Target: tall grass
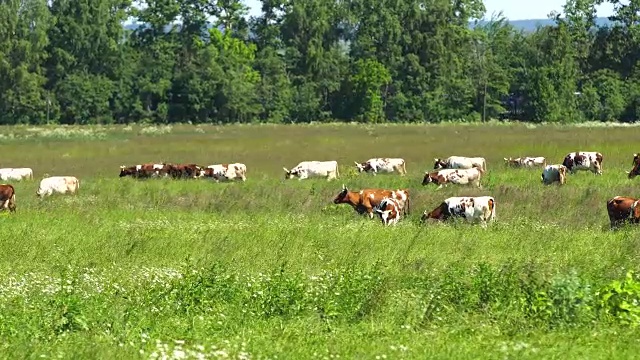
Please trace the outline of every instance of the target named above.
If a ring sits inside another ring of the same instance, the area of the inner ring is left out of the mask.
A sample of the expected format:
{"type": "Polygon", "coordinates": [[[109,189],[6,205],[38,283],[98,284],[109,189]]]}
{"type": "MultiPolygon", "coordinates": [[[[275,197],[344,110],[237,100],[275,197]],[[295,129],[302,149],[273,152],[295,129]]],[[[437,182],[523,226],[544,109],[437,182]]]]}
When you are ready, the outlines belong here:
{"type": "MultiPolygon", "coordinates": [[[[605,201],[614,195],[635,195],[637,187],[623,172],[630,169],[634,135],[629,129],[506,125],[370,126],[345,124],[294,126],[174,126],[167,130],[143,130],[138,126],[102,127],[101,138],[76,136],[21,138],[17,135],[3,146],[2,167],[33,167],[36,180],[13,183],[17,190],[18,213],[0,217],[0,351],[3,357],[124,358],[472,358],[634,358],[638,351],[640,285],[632,275],[640,270],[640,232],[634,227],[609,232],[605,201]],[[243,162],[248,166],[247,183],[218,184],[206,180],[118,179],[119,166],[150,161],[212,163],[243,162]],[[412,199],[412,213],[391,229],[356,214],[350,207],[331,203],[344,184],[353,190],[368,187],[409,188],[412,199]],[[549,163],[560,163],[567,151],[596,150],[604,153],[604,176],[584,172],[570,176],[566,186],[542,186],[539,170],[506,169],[503,156],[547,156],[549,163]],[[423,210],[435,208],[447,196],[486,194],[496,197],[498,221],[487,229],[461,223],[423,224],[418,221],[423,210]],[[481,189],[450,186],[441,190],[420,186],[424,171],[432,168],[433,158],[450,155],[485,156],[489,171],[481,189]],[[340,180],[285,180],[282,168],[313,160],[339,160],[340,180]],[[35,192],[42,174],[79,176],[81,183],[79,194],[37,200],[35,192]],[[408,176],[357,174],[352,163],[377,156],[404,157],[407,161],[408,176]]],[[[0,133],[23,134],[28,130],[19,127],[0,129],[0,133]]]]}

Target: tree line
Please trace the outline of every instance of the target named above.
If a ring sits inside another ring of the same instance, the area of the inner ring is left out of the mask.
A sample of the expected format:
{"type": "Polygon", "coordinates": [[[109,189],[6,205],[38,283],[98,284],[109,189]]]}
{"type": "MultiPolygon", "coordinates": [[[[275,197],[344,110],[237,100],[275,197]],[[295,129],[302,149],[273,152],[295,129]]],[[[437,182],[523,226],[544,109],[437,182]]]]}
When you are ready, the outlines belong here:
{"type": "Polygon", "coordinates": [[[469,23],[486,16],[482,0],[261,0],[261,15],[249,18],[242,0],[144,0],[133,5],[131,0],[6,0],[0,3],[0,124],[71,124],[150,123],[249,123],[253,122],[294,123],[315,121],[410,122],[475,121],[503,118],[534,122],[635,121],[640,115],[640,2],[612,0],[616,7],[609,26],[595,26],[596,8],[603,0],[567,0],[561,13],[550,13],[553,23],[530,32],[518,31],[500,15],[471,27],[469,23]],[[122,25],[131,17],[142,25],[132,29],[122,25]]]}

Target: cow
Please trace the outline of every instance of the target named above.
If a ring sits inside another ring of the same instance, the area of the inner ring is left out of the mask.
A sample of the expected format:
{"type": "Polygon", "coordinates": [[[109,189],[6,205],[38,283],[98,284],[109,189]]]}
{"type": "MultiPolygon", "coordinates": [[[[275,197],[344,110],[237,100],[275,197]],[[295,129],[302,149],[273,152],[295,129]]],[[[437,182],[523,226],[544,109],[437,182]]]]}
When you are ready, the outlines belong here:
{"type": "Polygon", "coordinates": [[[491,196],[479,196],[477,197],[451,197],[446,199],[437,207],[430,212],[425,210],[421,218],[421,222],[425,222],[429,219],[444,221],[450,218],[462,218],[471,223],[480,222],[482,227],[486,227],[488,222],[495,221],[495,216],[496,204],[495,199],[491,196]]]}
{"type": "Polygon", "coordinates": [[[640,222],[640,207],[638,207],[639,199],[623,196],[615,196],[607,201],[607,210],[610,221],[611,229],[614,229],[621,225],[628,223],[636,224],[640,222]]]}
{"type": "Polygon", "coordinates": [[[375,211],[379,216],[384,226],[385,225],[396,225],[400,218],[401,208],[399,202],[393,198],[385,197],[381,202],[375,209],[375,211]]]}
{"type": "Polygon", "coordinates": [[[627,222],[636,224],[640,222],[640,208],[638,207],[639,199],[622,196],[615,196],[607,201],[607,209],[612,229],[627,222]]]}
{"type": "Polygon", "coordinates": [[[2,168],[0,171],[0,180],[5,181],[10,181],[33,180],[33,170],[30,168],[2,168]]]}
{"type": "Polygon", "coordinates": [[[194,179],[199,177],[203,168],[193,163],[190,164],[168,164],[168,173],[171,177],[175,179],[182,178],[189,178],[194,179]]]}
{"type": "Polygon", "coordinates": [[[628,177],[630,179],[632,179],[639,175],[640,175],[640,157],[638,154],[634,154],[633,163],[633,167],[631,171],[627,171],[628,177]]]}
{"type": "Polygon", "coordinates": [[[364,172],[371,173],[375,176],[379,173],[391,173],[396,172],[400,174],[401,176],[405,176],[406,174],[405,160],[401,158],[372,158],[362,163],[354,162],[359,172],[364,172]]]}
{"type": "Polygon", "coordinates": [[[593,173],[598,175],[602,175],[602,163],[603,157],[601,153],[595,152],[576,152],[567,154],[564,159],[562,165],[564,165],[571,174],[575,174],[578,170],[589,170],[593,173]]]}
{"type": "Polygon", "coordinates": [[[481,157],[469,157],[455,156],[451,156],[445,159],[435,158],[434,170],[445,169],[468,169],[472,168],[476,166],[480,168],[486,172],[486,162],[485,158],[481,157]]]}
{"type": "Polygon", "coordinates": [[[16,212],[15,190],[13,186],[9,184],[0,184],[0,201],[2,210],[7,210],[7,209],[11,212],[16,212]]]}
{"type": "Polygon", "coordinates": [[[546,167],[547,163],[545,157],[520,157],[516,158],[504,158],[505,163],[509,166],[518,167],[533,168],[537,166],[546,167]]]}
{"type": "Polygon", "coordinates": [[[555,164],[553,165],[549,165],[545,167],[541,175],[541,180],[543,184],[548,185],[557,182],[561,185],[565,185],[566,181],[567,170],[566,166],[559,164],[555,164]]]}
{"type": "Polygon", "coordinates": [[[221,180],[226,181],[233,180],[237,180],[246,181],[246,165],[241,163],[233,163],[231,164],[223,164],[209,165],[208,167],[201,170],[199,176],[213,178],[217,183],[221,180]]]}
{"type": "Polygon", "coordinates": [[[360,214],[367,213],[372,220],[374,216],[374,208],[380,204],[385,197],[395,199],[403,216],[410,213],[410,206],[409,191],[406,189],[388,190],[384,189],[365,189],[358,191],[349,191],[343,183],[343,188],[333,200],[333,204],[349,204],[360,214]]]}
{"type": "Polygon", "coordinates": [[[476,166],[469,169],[444,169],[433,172],[425,172],[425,174],[422,183],[423,186],[432,183],[438,185],[438,189],[445,187],[450,183],[461,185],[474,185],[479,188],[481,188],[480,180],[485,171],[476,166]]]}
{"type": "Polygon", "coordinates": [[[170,168],[170,165],[163,163],[146,163],[127,167],[123,165],[120,168],[120,173],[119,177],[130,176],[136,178],[143,178],[154,177],[167,176],[170,168]]]}
{"type": "Polygon", "coordinates": [[[339,176],[338,165],[337,161],[303,161],[290,170],[283,167],[285,174],[285,179],[291,179],[296,177],[300,180],[316,177],[325,177],[329,181],[335,179],[339,176]]]}
{"type": "Polygon", "coordinates": [[[53,176],[43,178],[40,182],[39,188],[36,193],[37,196],[41,198],[52,195],[54,193],[66,194],[67,193],[75,193],[78,191],[80,182],[76,177],[72,176],[53,176]]]}

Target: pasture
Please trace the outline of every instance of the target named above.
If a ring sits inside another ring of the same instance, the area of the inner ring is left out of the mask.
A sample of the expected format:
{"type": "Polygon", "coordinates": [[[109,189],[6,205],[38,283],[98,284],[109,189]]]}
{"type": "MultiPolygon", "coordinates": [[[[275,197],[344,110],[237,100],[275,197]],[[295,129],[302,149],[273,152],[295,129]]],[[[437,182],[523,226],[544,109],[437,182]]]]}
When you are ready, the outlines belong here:
{"type": "Polygon", "coordinates": [[[633,154],[639,152],[635,127],[578,127],[506,125],[367,125],[334,125],[176,126],[158,127],[131,126],[59,128],[1,127],[2,155],[0,167],[32,167],[34,181],[11,182],[16,188],[17,212],[0,216],[0,353],[3,358],[228,358],[247,359],[362,358],[366,359],[629,358],[637,357],[640,319],[640,283],[626,274],[640,269],[640,230],[632,227],[610,232],[605,202],[615,195],[639,196],[640,179],[627,180],[633,154]],[[119,166],[161,161],[201,164],[240,162],[247,165],[247,182],[217,184],[203,179],[189,180],[118,178],[119,166]],[[356,214],[350,206],[332,204],[343,184],[353,190],[369,187],[409,188],[412,213],[392,228],[356,214]],[[568,176],[566,186],[541,185],[540,170],[506,168],[503,157],[545,156],[549,164],[561,163],[566,153],[581,150],[603,152],[603,176],[582,172],[568,176]],[[496,221],[486,229],[462,223],[420,224],[420,215],[448,197],[490,195],[496,198],[496,221]],[[441,190],[420,184],[425,171],[433,169],[433,158],[451,155],[482,156],[488,161],[482,189],[451,185],[441,190]],[[284,180],[283,166],[289,168],[303,160],[338,160],[340,171],[339,180],[284,180]],[[79,194],[37,199],[35,193],[43,174],[79,177],[79,194]],[[379,157],[404,157],[408,176],[358,174],[354,162],[379,157]]]}

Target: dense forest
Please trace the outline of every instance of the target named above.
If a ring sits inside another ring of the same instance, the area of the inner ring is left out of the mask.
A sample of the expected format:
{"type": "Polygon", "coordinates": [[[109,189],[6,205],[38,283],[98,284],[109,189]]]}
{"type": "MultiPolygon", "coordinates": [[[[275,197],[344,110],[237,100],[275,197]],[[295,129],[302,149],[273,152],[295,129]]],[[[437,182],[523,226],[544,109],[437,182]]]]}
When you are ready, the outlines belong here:
{"type": "Polygon", "coordinates": [[[254,122],[293,123],[316,121],[409,122],[476,121],[501,118],[535,122],[634,121],[640,118],[640,1],[615,1],[615,12],[606,26],[596,25],[596,6],[603,0],[567,0],[562,12],[548,15],[553,23],[528,32],[516,29],[500,16],[486,19],[482,0],[261,0],[261,16],[249,17],[242,0],[142,0],[134,6],[130,0],[5,0],[0,3],[0,124],[99,124],[139,122],[154,123],[250,123],[254,122]],[[132,19],[143,25],[130,30],[123,25],[132,19]],[[489,20],[474,24],[475,19],[489,20]]]}

